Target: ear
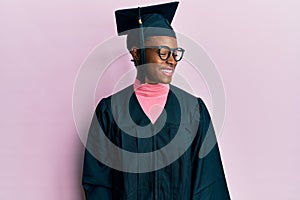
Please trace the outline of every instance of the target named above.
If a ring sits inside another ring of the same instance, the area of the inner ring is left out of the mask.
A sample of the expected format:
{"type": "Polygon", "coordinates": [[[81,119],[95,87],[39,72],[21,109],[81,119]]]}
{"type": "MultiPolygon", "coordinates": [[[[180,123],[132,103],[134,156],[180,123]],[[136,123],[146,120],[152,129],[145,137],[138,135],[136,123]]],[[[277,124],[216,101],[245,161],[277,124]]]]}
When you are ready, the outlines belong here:
{"type": "Polygon", "coordinates": [[[130,52],[134,60],[135,62],[136,60],[136,62],[140,60],[140,52],[138,48],[136,47],[132,47],[131,51],[130,52]]]}

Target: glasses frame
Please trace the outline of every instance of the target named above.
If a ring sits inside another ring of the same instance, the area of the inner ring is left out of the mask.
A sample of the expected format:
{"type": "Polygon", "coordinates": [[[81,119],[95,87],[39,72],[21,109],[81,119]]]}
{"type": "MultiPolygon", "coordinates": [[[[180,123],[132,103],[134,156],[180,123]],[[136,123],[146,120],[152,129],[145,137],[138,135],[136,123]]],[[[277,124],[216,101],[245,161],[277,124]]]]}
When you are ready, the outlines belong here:
{"type": "Polygon", "coordinates": [[[184,49],[180,47],[176,48],[171,48],[167,46],[146,46],[143,48],[148,49],[158,49],[158,54],[161,60],[165,60],[164,61],[169,59],[172,52],[172,55],[175,61],[178,62],[182,59],[185,51],[184,49]],[[161,53],[161,49],[164,49],[162,48],[168,49],[168,53],[167,58],[163,59],[165,58],[162,58],[161,53]],[[181,55],[180,59],[177,60],[175,54],[174,55],[175,51],[181,51],[182,53],[182,57],[181,55]]]}

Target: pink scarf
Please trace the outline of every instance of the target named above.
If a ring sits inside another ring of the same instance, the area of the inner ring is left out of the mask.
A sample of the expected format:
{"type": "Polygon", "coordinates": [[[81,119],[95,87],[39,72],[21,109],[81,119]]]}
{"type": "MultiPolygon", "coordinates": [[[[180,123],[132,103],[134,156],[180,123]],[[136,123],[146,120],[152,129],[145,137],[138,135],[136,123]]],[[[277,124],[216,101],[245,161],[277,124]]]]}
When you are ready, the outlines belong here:
{"type": "Polygon", "coordinates": [[[158,118],[162,112],[164,108],[166,103],[169,90],[169,84],[160,84],[162,83],[156,84],[150,84],[146,83],[142,85],[138,79],[136,79],[134,85],[134,91],[140,105],[144,112],[153,124],[158,118]]]}

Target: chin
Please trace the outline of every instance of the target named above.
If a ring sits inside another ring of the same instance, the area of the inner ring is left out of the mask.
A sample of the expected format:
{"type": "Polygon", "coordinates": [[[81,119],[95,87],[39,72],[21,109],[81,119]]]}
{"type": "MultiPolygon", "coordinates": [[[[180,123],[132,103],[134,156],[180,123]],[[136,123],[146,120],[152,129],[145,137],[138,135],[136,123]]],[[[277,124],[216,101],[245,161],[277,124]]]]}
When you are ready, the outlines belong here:
{"type": "Polygon", "coordinates": [[[157,78],[156,80],[150,80],[146,78],[145,83],[154,84],[162,83],[163,84],[170,84],[172,80],[172,78],[168,77],[167,78],[165,77],[161,78],[157,78]]]}
{"type": "Polygon", "coordinates": [[[169,79],[167,80],[161,80],[160,83],[166,84],[170,84],[172,80],[173,79],[169,79]]]}

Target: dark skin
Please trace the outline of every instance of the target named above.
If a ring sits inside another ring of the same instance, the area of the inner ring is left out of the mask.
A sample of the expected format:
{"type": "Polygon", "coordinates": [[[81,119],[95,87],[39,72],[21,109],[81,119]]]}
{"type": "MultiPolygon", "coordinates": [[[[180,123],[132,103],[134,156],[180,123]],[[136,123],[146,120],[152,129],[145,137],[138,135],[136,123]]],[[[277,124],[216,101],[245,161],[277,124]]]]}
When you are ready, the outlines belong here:
{"type": "MultiPolygon", "coordinates": [[[[161,83],[168,84],[172,81],[172,77],[176,67],[177,63],[171,55],[167,60],[162,60],[159,56],[156,49],[146,49],[145,53],[146,55],[146,64],[142,66],[139,66],[140,60],[140,51],[134,46],[130,52],[134,60],[137,65],[137,79],[144,83],[154,84],[161,83]]],[[[145,41],[144,46],[167,46],[171,48],[177,48],[177,39],[173,37],[165,36],[154,36],[148,37],[145,41]]]]}

